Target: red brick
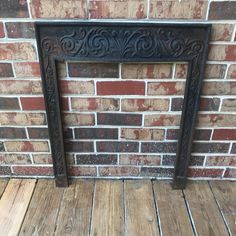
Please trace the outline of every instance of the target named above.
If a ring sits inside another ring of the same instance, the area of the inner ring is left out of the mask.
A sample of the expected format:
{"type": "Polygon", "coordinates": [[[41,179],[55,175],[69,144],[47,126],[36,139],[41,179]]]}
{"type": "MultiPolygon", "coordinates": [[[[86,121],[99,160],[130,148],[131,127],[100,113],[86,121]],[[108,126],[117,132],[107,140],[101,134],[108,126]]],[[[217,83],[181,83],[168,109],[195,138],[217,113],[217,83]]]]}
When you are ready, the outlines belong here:
{"type": "Polygon", "coordinates": [[[7,32],[8,38],[35,38],[34,25],[34,23],[32,22],[7,22],[5,23],[7,32]]]}
{"type": "Polygon", "coordinates": [[[214,41],[230,41],[233,33],[234,25],[232,24],[214,24],[212,25],[211,36],[211,40],[214,41]]]}
{"type": "Polygon", "coordinates": [[[156,166],[160,165],[161,161],[161,156],[157,155],[140,155],[142,154],[134,155],[122,154],[121,156],[120,154],[119,163],[121,165],[132,165],[141,166],[145,165],[152,166],[156,166]]]}
{"type": "Polygon", "coordinates": [[[14,77],[13,71],[12,68],[12,64],[10,63],[0,63],[0,76],[1,78],[6,77],[14,77]]]}
{"type": "Polygon", "coordinates": [[[3,23],[1,21],[0,23],[0,38],[4,38],[5,36],[3,23]]]}
{"type": "Polygon", "coordinates": [[[232,114],[199,114],[197,118],[197,126],[200,127],[235,127],[236,125],[236,115],[232,114]]]}
{"type": "Polygon", "coordinates": [[[39,63],[37,62],[18,62],[14,63],[14,66],[16,77],[20,78],[33,77],[40,77],[40,72],[39,63]]]}
{"type": "Polygon", "coordinates": [[[0,109],[3,110],[20,110],[19,101],[18,103],[18,98],[1,97],[0,97],[0,109]]]}
{"type": "Polygon", "coordinates": [[[236,157],[234,156],[208,156],[206,160],[206,166],[236,166],[236,157]]]}
{"type": "Polygon", "coordinates": [[[236,178],[236,169],[231,168],[227,168],[224,175],[225,178],[236,178]]]}
{"type": "Polygon", "coordinates": [[[178,1],[170,0],[172,1],[160,0],[151,0],[150,3],[150,18],[169,19],[205,19],[206,14],[207,10],[208,2],[206,1],[193,0],[189,1],[178,1]]]}
{"type": "Polygon", "coordinates": [[[43,97],[21,97],[20,99],[23,111],[24,110],[45,110],[44,99],[43,97]]]}
{"type": "Polygon", "coordinates": [[[94,94],[94,82],[92,81],[71,81],[61,80],[60,83],[60,89],[62,94],[94,94]]]}
{"type": "Polygon", "coordinates": [[[184,94],[184,90],[185,84],[184,82],[155,82],[151,83],[148,83],[148,89],[147,94],[150,95],[182,95],[184,94]]]}
{"type": "Polygon", "coordinates": [[[31,164],[31,160],[30,155],[26,154],[22,154],[23,153],[19,154],[0,154],[0,164],[31,164]]]}
{"type": "Polygon", "coordinates": [[[100,95],[144,95],[145,93],[145,84],[144,82],[130,81],[111,81],[109,82],[97,82],[97,94],[100,95]]]}
{"type": "Polygon", "coordinates": [[[210,45],[209,50],[210,48],[208,58],[209,60],[222,61],[235,61],[236,59],[236,45],[219,45],[213,44],[215,45],[210,45]]]}
{"type": "Polygon", "coordinates": [[[146,18],[147,5],[146,1],[142,0],[124,0],[126,1],[118,0],[119,1],[113,0],[106,0],[102,1],[98,0],[93,0],[91,1],[90,2],[90,17],[93,18],[120,18],[125,19],[123,18],[134,19],[139,19],[146,18]]]}
{"type": "Polygon", "coordinates": [[[49,176],[53,175],[53,168],[51,167],[42,167],[44,166],[39,167],[35,166],[14,166],[13,169],[13,173],[16,175],[33,176],[49,176]]]}
{"type": "Polygon", "coordinates": [[[231,64],[229,67],[228,74],[227,75],[227,79],[236,79],[236,64],[231,64]]]}
{"type": "Polygon", "coordinates": [[[0,1],[0,12],[1,18],[25,18],[29,17],[28,9],[27,0],[9,0],[5,1],[0,1]]]}
{"type": "Polygon", "coordinates": [[[236,18],[236,3],[233,1],[224,1],[220,2],[212,2],[210,3],[209,14],[208,19],[211,20],[235,20],[236,18]]]}
{"type": "Polygon", "coordinates": [[[94,146],[93,142],[77,141],[67,141],[66,139],[65,144],[65,150],[68,152],[93,152],[94,150],[94,146]]]}
{"type": "Polygon", "coordinates": [[[32,0],[31,3],[31,7],[32,17],[35,18],[87,18],[87,12],[86,7],[87,9],[87,4],[85,0],[65,0],[61,1],[55,0],[32,0]]]}
{"type": "Polygon", "coordinates": [[[121,102],[121,107],[122,111],[168,111],[169,109],[169,99],[122,99],[121,102]]]}
{"type": "Polygon", "coordinates": [[[96,167],[92,167],[76,166],[69,166],[68,168],[68,172],[70,176],[96,176],[96,167]]]}
{"type": "Polygon", "coordinates": [[[53,162],[52,163],[52,158],[51,154],[33,154],[32,156],[35,164],[52,164],[53,162]]]}
{"type": "Polygon", "coordinates": [[[81,126],[94,125],[95,123],[95,119],[94,114],[88,114],[70,113],[64,113],[63,116],[63,123],[68,126],[68,125],[75,126],[81,126]]]}
{"type": "Polygon", "coordinates": [[[138,64],[122,64],[121,70],[123,80],[124,79],[170,79],[172,76],[172,64],[159,64],[161,63],[155,64],[151,64],[142,63],[138,64]]]}
{"type": "Polygon", "coordinates": [[[135,167],[130,167],[124,166],[126,167],[120,166],[116,166],[118,167],[99,167],[99,175],[102,176],[120,176],[118,177],[127,176],[138,176],[139,174],[139,168],[135,167]]]}
{"type": "Polygon", "coordinates": [[[145,115],[144,121],[144,125],[147,126],[178,126],[180,123],[180,115],[162,114],[164,115],[145,115]]]}
{"type": "Polygon", "coordinates": [[[119,99],[101,98],[71,98],[71,106],[73,110],[84,111],[115,111],[119,110],[119,99]]]}
{"type": "Polygon", "coordinates": [[[0,87],[0,93],[9,95],[10,94],[42,94],[42,88],[41,81],[25,80],[1,80],[0,87]]]}
{"type": "Polygon", "coordinates": [[[48,152],[49,150],[48,142],[44,141],[31,141],[33,142],[27,141],[5,141],[5,146],[8,152],[48,152]]]}
{"type": "Polygon", "coordinates": [[[188,177],[201,177],[216,178],[220,178],[222,176],[224,169],[207,169],[199,168],[197,169],[189,168],[188,173],[187,172],[188,177]]]}
{"type": "Polygon", "coordinates": [[[184,79],[187,78],[188,64],[184,63],[180,63],[182,64],[176,64],[175,73],[174,78],[180,79],[184,79]]]}
{"type": "Polygon", "coordinates": [[[225,74],[227,66],[228,65],[222,64],[206,64],[206,69],[204,78],[207,79],[224,79],[225,74]]]}
{"type": "Polygon", "coordinates": [[[29,128],[28,126],[27,131],[28,129],[29,138],[32,139],[47,139],[49,138],[48,129],[49,128],[29,128]]]}
{"type": "Polygon", "coordinates": [[[3,139],[23,139],[27,138],[26,135],[25,129],[24,128],[8,127],[0,127],[0,138],[3,139]]]}
{"type": "Polygon", "coordinates": [[[31,43],[27,42],[21,43],[16,42],[14,43],[0,43],[0,60],[35,60],[37,59],[36,55],[36,51],[34,45],[31,43]]]}
{"type": "Polygon", "coordinates": [[[236,138],[236,130],[230,129],[215,129],[213,135],[212,139],[215,140],[235,140],[236,138]]]}

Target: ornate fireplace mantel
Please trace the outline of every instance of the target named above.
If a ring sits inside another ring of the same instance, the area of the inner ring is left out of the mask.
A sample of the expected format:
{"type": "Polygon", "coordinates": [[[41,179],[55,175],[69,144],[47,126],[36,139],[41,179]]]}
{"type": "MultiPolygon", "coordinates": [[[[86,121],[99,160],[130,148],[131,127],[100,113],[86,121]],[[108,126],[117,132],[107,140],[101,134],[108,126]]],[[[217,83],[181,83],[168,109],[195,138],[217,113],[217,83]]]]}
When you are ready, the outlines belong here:
{"type": "Polygon", "coordinates": [[[186,185],[186,179],[192,144],[195,124],[198,108],[201,87],[207,55],[208,43],[211,25],[201,24],[167,24],[134,22],[130,23],[122,22],[91,22],[84,21],[75,23],[67,22],[59,23],[36,22],[36,33],[43,85],[51,146],[54,170],[57,186],[62,187],[68,186],[68,182],[67,169],[65,157],[63,133],[63,127],[61,117],[60,92],[58,88],[58,82],[56,66],[56,62],[68,60],[102,62],[170,62],[185,61],[189,63],[180,128],[180,134],[178,144],[173,183],[173,188],[184,188],[186,185]]]}

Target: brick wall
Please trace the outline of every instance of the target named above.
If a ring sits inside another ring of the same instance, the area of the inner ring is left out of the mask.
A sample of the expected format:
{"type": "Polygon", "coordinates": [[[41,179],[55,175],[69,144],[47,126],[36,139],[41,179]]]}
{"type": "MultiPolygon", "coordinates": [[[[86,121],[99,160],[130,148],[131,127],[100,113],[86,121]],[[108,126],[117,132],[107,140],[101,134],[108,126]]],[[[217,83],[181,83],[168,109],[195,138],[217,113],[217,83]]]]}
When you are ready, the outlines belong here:
{"type": "MultiPolygon", "coordinates": [[[[0,141],[0,176],[49,176],[53,175],[45,112],[34,31],[34,21],[47,19],[51,21],[57,19],[69,21],[75,19],[116,19],[179,22],[208,22],[213,24],[210,48],[201,99],[190,169],[188,175],[191,177],[236,179],[236,39],[235,35],[236,25],[236,1],[190,0],[87,0],[1,0],[0,5],[0,141]]],[[[159,64],[102,64],[67,62],[58,65],[63,101],[63,119],[65,130],[65,143],[70,175],[79,176],[100,176],[105,177],[114,176],[151,177],[149,176],[171,177],[173,170],[186,74],[187,64],[183,63],[159,64]]]]}

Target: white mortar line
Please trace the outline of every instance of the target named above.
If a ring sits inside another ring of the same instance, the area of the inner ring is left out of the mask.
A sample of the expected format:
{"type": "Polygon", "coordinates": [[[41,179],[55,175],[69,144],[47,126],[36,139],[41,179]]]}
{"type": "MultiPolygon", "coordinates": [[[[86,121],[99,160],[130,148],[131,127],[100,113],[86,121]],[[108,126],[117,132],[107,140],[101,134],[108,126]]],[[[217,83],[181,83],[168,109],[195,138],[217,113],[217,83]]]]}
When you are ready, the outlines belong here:
{"type": "Polygon", "coordinates": [[[32,19],[32,15],[31,11],[30,2],[32,0],[27,0],[27,3],[29,15],[30,19],[32,19]]]}
{"type": "Polygon", "coordinates": [[[147,21],[149,19],[150,9],[150,0],[146,0],[147,7],[146,16],[147,21]]]}

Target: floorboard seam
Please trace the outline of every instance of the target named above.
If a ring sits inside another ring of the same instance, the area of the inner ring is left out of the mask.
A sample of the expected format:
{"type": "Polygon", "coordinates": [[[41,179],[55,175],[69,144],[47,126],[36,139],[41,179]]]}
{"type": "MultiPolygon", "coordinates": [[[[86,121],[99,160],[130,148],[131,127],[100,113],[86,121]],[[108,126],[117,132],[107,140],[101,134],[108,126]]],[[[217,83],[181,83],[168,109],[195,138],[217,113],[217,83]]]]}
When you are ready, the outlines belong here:
{"type": "Polygon", "coordinates": [[[92,201],[92,205],[90,215],[90,222],[88,223],[90,223],[89,227],[89,231],[88,236],[92,235],[91,234],[92,228],[92,220],[94,208],[95,197],[96,191],[96,180],[94,180],[93,195],[92,201]]]}

